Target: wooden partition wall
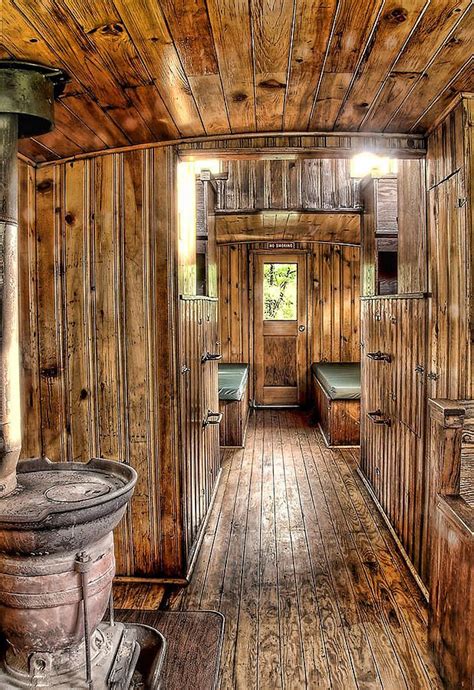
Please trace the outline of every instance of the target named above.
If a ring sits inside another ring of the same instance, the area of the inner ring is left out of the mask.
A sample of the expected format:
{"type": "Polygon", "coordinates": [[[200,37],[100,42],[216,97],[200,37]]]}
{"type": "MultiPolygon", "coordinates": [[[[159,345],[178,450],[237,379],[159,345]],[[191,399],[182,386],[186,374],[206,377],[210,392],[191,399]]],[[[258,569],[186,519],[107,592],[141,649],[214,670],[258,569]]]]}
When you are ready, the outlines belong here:
{"type": "MultiPolygon", "coordinates": [[[[51,460],[86,461],[94,455],[129,463],[138,471],[138,482],[126,517],[116,531],[117,574],[137,577],[184,578],[193,544],[201,520],[182,512],[183,496],[179,393],[180,375],[178,356],[188,357],[189,337],[180,348],[178,327],[179,249],[175,207],[176,156],[173,147],[142,150],[132,150],[38,168],[20,165],[22,350],[24,435],[23,456],[47,455],[51,460]]],[[[215,467],[213,478],[207,478],[204,504],[209,502],[209,482],[218,475],[215,467]]],[[[202,328],[197,322],[189,327],[197,333],[202,328]]],[[[192,486],[191,490],[201,493],[202,487],[192,486]]]]}
{"type": "MultiPolygon", "coordinates": [[[[359,310],[359,280],[360,250],[358,246],[323,243],[295,243],[296,251],[306,251],[310,257],[309,270],[308,320],[310,332],[310,361],[360,361],[359,310]]],[[[229,362],[251,362],[252,320],[252,251],[266,248],[265,243],[219,244],[218,254],[220,315],[219,324],[223,360],[229,362]]]]}
{"type": "Polygon", "coordinates": [[[255,211],[268,209],[309,210],[322,210],[326,211],[360,209],[359,181],[350,177],[350,160],[335,159],[261,160],[231,160],[222,162],[222,171],[228,175],[225,184],[219,184],[218,210],[230,212],[243,211],[255,211]]]}
{"type": "Polygon", "coordinates": [[[223,160],[221,164],[225,179],[218,180],[216,224],[217,228],[220,313],[220,335],[224,362],[251,362],[253,330],[252,298],[253,278],[253,251],[269,248],[262,240],[267,236],[271,243],[291,240],[291,247],[309,254],[308,326],[310,330],[309,361],[360,361],[359,327],[360,201],[359,182],[350,177],[349,159],[327,157],[322,159],[272,160],[255,159],[223,160]],[[301,212],[298,217],[290,215],[301,212]]]}

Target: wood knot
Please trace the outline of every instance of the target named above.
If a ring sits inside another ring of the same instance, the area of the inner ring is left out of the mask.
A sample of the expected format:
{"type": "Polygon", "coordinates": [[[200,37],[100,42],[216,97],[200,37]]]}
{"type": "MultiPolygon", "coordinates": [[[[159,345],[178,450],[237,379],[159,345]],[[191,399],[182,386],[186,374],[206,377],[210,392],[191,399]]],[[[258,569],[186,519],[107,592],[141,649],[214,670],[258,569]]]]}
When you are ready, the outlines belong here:
{"type": "Polygon", "coordinates": [[[248,97],[245,93],[241,92],[237,92],[233,94],[232,99],[235,102],[244,102],[248,97]]]}
{"type": "Polygon", "coordinates": [[[402,7],[398,8],[395,8],[388,13],[387,12],[386,19],[390,22],[398,24],[402,23],[408,19],[408,13],[406,9],[402,7]]]}
{"type": "Polygon", "coordinates": [[[71,225],[74,223],[75,218],[73,214],[71,213],[67,213],[65,216],[65,220],[66,224],[71,225]]]}
{"type": "Polygon", "coordinates": [[[446,44],[448,46],[455,46],[460,44],[463,42],[457,36],[453,36],[446,44]]]}
{"type": "Polygon", "coordinates": [[[80,393],[80,399],[83,400],[87,399],[88,395],[88,391],[87,390],[83,388],[80,393]]]}
{"type": "Polygon", "coordinates": [[[41,376],[45,377],[46,378],[54,378],[58,376],[58,369],[55,365],[51,367],[47,368],[42,368],[41,371],[41,376]]]}
{"type": "Polygon", "coordinates": [[[286,83],[279,82],[278,80],[274,79],[268,79],[270,80],[265,80],[260,82],[259,85],[261,88],[270,89],[285,89],[286,87],[286,83]]]}
{"type": "Polygon", "coordinates": [[[97,27],[93,29],[88,32],[89,35],[93,34],[97,32],[105,36],[110,36],[114,37],[122,34],[124,30],[123,24],[116,22],[111,23],[107,24],[97,27]]]}
{"type": "Polygon", "coordinates": [[[52,189],[52,181],[50,180],[43,180],[45,181],[39,183],[37,186],[37,192],[42,193],[52,189]]]}

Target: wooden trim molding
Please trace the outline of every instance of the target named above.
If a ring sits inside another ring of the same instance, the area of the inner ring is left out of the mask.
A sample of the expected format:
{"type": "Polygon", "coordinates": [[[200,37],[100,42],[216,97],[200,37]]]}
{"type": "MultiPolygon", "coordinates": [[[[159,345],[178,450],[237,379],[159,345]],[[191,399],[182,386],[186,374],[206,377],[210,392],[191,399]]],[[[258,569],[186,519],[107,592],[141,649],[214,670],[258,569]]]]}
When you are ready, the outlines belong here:
{"type": "Polygon", "coordinates": [[[188,142],[177,142],[178,152],[181,158],[191,160],[202,158],[208,158],[211,154],[220,158],[233,159],[279,157],[288,159],[301,157],[310,158],[349,158],[361,151],[371,151],[395,158],[423,158],[426,153],[426,143],[423,135],[350,132],[352,133],[331,133],[325,132],[303,133],[288,133],[234,135],[215,139],[207,137],[188,142]]]}
{"type": "Polygon", "coordinates": [[[428,403],[430,411],[430,416],[432,420],[437,422],[441,426],[446,429],[463,428],[466,416],[466,409],[461,401],[453,401],[442,399],[430,399],[428,403]]]}
{"type": "Polygon", "coordinates": [[[193,160],[212,157],[231,159],[279,158],[292,159],[300,157],[309,158],[349,158],[361,151],[371,151],[398,158],[424,158],[426,154],[426,140],[422,134],[398,134],[355,132],[330,133],[326,132],[280,132],[276,133],[246,133],[223,136],[211,136],[169,140],[150,143],[103,149],[39,163],[37,168],[76,160],[92,158],[113,153],[122,153],[128,151],[175,146],[182,160],[193,160]]]}

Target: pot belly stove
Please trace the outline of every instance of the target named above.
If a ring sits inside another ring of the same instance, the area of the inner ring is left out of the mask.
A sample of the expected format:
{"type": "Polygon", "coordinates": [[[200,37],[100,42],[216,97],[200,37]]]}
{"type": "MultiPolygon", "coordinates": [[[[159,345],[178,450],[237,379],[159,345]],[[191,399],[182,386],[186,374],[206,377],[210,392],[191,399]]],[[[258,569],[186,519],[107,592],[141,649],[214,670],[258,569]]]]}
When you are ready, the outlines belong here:
{"type": "Polygon", "coordinates": [[[112,585],[115,569],[113,530],[124,514],[137,479],[136,471],[128,465],[104,459],[92,459],[87,463],[52,463],[45,458],[19,461],[21,438],[18,321],[18,276],[17,141],[19,137],[39,135],[50,130],[53,124],[53,103],[64,87],[65,78],[61,71],[30,63],[0,61],[0,451],[0,688],[113,689],[160,688],[160,671],[166,644],[160,632],[147,626],[114,622],[112,585]]]}

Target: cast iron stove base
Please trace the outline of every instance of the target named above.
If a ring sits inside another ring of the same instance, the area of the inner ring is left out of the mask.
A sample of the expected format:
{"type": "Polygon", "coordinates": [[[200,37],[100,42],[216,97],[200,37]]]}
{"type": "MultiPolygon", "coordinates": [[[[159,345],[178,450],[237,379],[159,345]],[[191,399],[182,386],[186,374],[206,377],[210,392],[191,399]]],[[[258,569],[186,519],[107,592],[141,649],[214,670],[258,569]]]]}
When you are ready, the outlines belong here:
{"type": "Polygon", "coordinates": [[[12,666],[12,653],[9,649],[0,662],[0,689],[9,690],[40,688],[53,688],[57,690],[80,690],[84,689],[103,690],[159,690],[160,686],[159,678],[165,652],[166,644],[164,637],[155,629],[145,625],[129,623],[125,624],[117,622],[112,625],[104,622],[98,626],[91,639],[91,660],[92,684],[86,681],[85,651],[84,644],[74,650],[67,650],[58,655],[39,652],[32,654],[22,669],[16,663],[12,666]]]}

